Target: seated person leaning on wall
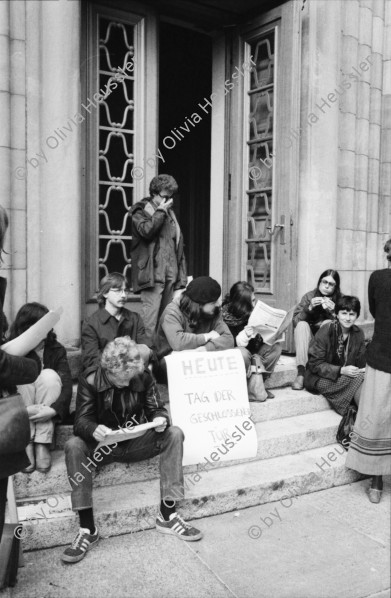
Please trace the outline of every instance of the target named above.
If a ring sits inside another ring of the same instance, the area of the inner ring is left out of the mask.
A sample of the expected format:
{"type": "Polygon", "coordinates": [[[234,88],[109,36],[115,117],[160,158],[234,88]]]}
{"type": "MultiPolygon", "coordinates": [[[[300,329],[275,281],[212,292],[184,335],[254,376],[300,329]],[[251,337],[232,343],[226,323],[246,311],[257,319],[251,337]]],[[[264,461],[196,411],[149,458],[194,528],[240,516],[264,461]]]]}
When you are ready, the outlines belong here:
{"type": "Polygon", "coordinates": [[[100,308],[84,321],[82,328],[81,342],[82,356],[82,370],[85,375],[97,369],[101,355],[107,343],[119,337],[128,336],[138,344],[138,349],[146,366],[148,365],[152,355],[152,350],[148,347],[144,324],[140,315],[125,308],[125,305],[129,291],[126,279],[122,274],[114,272],[101,279],[97,299],[100,308]]]}
{"type": "Polygon", "coordinates": [[[192,280],[182,294],[174,299],[165,309],[159,321],[155,341],[158,364],[156,371],[157,378],[162,381],[167,381],[167,370],[164,358],[173,351],[193,350],[198,351],[216,351],[229,349],[234,347],[234,340],[231,333],[222,318],[219,300],[221,293],[221,288],[218,282],[208,276],[202,276],[192,280]]]}
{"type": "Polygon", "coordinates": [[[292,385],[292,390],[302,390],[304,386],[304,377],[305,369],[308,359],[308,350],[310,342],[313,337],[322,325],[334,318],[334,310],[335,304],[341,295],[340,288],[340,279],[339,274],[336,270],[328,269],[321,274],[318,280],[317,287],[304,295],[295,309],[293,317],[294,335],[296,351],[297,376],[292,385]]]}
{"type": "MultiPolygon", "coordinates": [[[[69,407],[72,395],[72,379],[65,347],[57,341],[56,333],[51,329],[46,338],[33,350],[39,359],[42,369],[37,379],[33,383],[20,385],[16,388],[22,397],[29,415],[30,423],[31,441],[25,450],[31,464],[22,471],[30,474],[35,469],[43,473],[49,471],[51,464],[50,446],[53,436],[55,423],[63,422],[69,412],[69,407]]],[[[49,312],[48,307],[36,302],[24,304],[19,310],[13,323],[10,328],[9,340],[16,338],[28,329],[49,312]]]]}

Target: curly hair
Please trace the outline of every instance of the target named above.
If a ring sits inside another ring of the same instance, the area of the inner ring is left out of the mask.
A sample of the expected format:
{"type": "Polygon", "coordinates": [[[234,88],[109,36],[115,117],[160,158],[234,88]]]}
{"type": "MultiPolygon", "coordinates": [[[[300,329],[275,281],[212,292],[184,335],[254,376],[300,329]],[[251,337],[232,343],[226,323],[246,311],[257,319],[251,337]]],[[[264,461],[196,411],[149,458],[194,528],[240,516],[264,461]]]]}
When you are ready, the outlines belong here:
{"type": "MultiPolygon", "coordinates": [[[[49,312],[49,309],[43,304],[36,302],[30,302],[32,303],[27,303],[22,306],[17,313],[15,319],[11,325],[9,331],[8,340],[12,340],[19,336],[27,330],[49,312]]],[[[57,338],[56,334],[53,329],[46,335],[45,344],[51,344],[55,342],[57,338]]]]}
{"type": "Polygon", "coordinates": [[[113,272],[108,274],[101,279],[99,289],[97,295],[97,301],[100,306],[104,306],[106,302],[104,295],[108,293],[112,288],[117,289],[121,289],[124,284],[127,286],[128,282],[124,275],[117,272],[113,272]]]}
{"type": "Polygon", "coordinates": [[[133,341],[128,335],[123,337],[119,337],[108,343],[105,347],[102,353],[100,362],[102,369],[110,373],[116,373],[135,369],[138,371],[143,371],[143,363],[135,341],[133,341]],[[137,353],[138,359],[136,356],[137,353]]]}
{"type": "Polygon", "coordinates": [[[0,265],[2,262],[2,255],[4,252],[3,246],[4,244],[5,236],[8,226],[9,222],[7,213],[5,209],[0,204],[0,265]]]}
{"type": "Polygon", "coordinates": [[[151,197],[158,195],[163,191],[168,192],[172,196],[178,192],[178,185],[174,178],[170,175],[164,174],[160,174],[152,179],[150,183],[149,190],[151,197]]]}

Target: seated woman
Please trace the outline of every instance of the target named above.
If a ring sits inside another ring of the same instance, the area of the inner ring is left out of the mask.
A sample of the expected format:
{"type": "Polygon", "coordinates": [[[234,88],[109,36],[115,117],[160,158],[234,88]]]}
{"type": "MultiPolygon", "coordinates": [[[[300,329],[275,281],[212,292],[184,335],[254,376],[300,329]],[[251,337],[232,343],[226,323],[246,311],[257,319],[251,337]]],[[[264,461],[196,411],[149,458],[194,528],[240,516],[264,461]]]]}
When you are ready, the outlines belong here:
{"type": "MultiPolygon", "coordinates": [[[[245,281],[239,281],[233,285],[223,301],[222,310],[223,320],[227,325],[235,341],[235,345],[240,349],[245,363],[246,372],[251,362],[251,357],[254,353],[259,355],[264,366],[268,373],[262,374],[265,381],[273,371],[281,354],[282,348],[281,344],[277,343],[271,346],[264,343],[261,335],[256,333],[251,326],[247,325],[248,321],[256,300],[253,286],[245,281]]],[[[274,398],[274,394],[266,389],[268,398],[274,398]]]]}
{"type": "MultiPolygon", "coordinates": [[[[55,332],[51,330],[45,338],[34,350],[42,365],[41,373],[34,383],[17,386],[18,392],[22,397],[27,409],[30,421],[31,441],[26,450],[30,465],[22,471],[29,474],[36,469],[44,474],[51,468],[51,456],[49,448],[52,441],[55,422],[62,422],[68,414],[72,393],[72,378],[65,348],[57,341],[55,332]]],[[[50,311],[47,307],[37,302],[24,304],[19,310],[13,323],[10,328],[9,340],[16,338],[28,329],[50,311]]]]}
{"type": "Polygon", "coordinates": [[[353,296],[343,296],[338,301],[335,308],[336,320],[328,323],[321,327],[310,344],[309,351],[309,357],[304,379],[307,390],[321,393],[325,396],[333,409],[341,415],[345,414],[353,399],[358,406],[364,376],[363,369],[366,363],[365,353],[366,349],[363,331],[355,323],[360,314],[360,302],[358,298],[353,296]]]}
{"type": "Polygon", "coordinates": [[[302,390],[304,386],[304,375],[308,357],[308,350],[310,342],[313,337],[322,325],[334,318],[334,309],[337,301],[341,295],[340,288],[340,277],[336,270],[328,269],[320,275],[316,288],[308,292],[304,295],[295,309],[293,317],[294,334],[296,353],[297,376],[292,385],[292,389],[297,390],[302,390]]]}

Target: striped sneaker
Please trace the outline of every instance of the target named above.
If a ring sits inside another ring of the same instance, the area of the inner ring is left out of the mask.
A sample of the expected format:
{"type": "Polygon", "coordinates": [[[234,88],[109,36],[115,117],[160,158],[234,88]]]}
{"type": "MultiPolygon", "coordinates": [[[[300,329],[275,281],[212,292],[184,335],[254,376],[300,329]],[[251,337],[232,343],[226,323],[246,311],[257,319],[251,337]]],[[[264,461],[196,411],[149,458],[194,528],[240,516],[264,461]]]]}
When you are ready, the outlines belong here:
{"type": "Polygon", "coordinates": [[[72,544],[67,548],[65,550],[61,556],[62,561],[70,563],[74,563],[78,562],[83,559],[87,551],[91,549],[98,542],[99,538],[99,534],[97,529],[95,527],[95,533],[91,534],[89,529],[85,528],[80,528],[78,533],[75,538],[72,544]]]}
{"type": "Polygon", "coordinates": [[[200,540],[203,536],[202,532],[184,521],[177,513],[172,513],[169,518],[169,521],[165,521],[160,513],[156,520],[156,528],[158,532],[166,534],[171,534],[176,536],[180,539],[186,541],[195,541],[200,540]]]}

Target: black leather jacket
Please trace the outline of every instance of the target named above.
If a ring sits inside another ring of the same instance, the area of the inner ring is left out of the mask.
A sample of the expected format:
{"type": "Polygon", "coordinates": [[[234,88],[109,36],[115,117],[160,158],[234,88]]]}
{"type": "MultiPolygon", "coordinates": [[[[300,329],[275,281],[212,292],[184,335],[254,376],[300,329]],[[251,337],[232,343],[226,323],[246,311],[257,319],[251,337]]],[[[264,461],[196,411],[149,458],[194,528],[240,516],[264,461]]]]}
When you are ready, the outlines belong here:
{"type": "Polygon", "coordinates": [[[120,422],[112,407],[115,388],[107,380],[100,366],[95,372],[90,374],[86,377],[80,376],[76,402],[76,410],[74,428],[74,433],[88,442],[94,441],[93,434],[98,425],[102,424],[112,429],[117,429],[128,421],[140,423],[145,423],[161,416],[166,417],[169,426],[169,416],[160,397],[155,380],[147,369],[131,380],[129,384],[131,409],[124,420],[120,422]]]}

